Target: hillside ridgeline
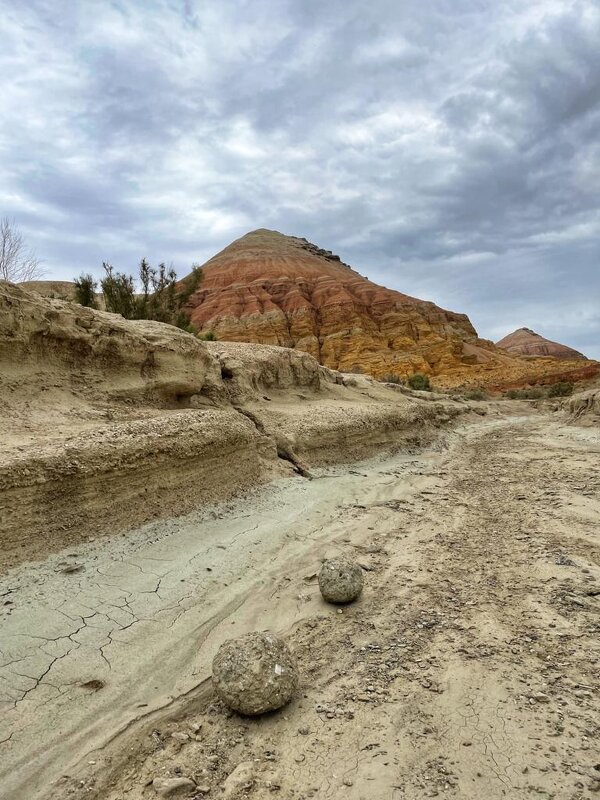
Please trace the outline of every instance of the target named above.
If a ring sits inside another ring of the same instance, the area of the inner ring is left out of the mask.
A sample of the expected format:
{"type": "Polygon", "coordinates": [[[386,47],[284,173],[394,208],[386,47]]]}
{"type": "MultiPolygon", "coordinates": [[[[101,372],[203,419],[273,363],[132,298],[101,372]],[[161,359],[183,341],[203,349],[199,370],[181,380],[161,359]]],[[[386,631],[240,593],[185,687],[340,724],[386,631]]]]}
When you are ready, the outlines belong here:
{"type": "Polygon", "coordinates": [[[375,284],[342,262],[339,257],[304,240],[261,228],[238,239],[203,265],[203,281],[185,308],[192,322],[202,333],[213,332],[219,340],[252,342],[289,347],[312,355],[323,365],[339,371],[365,373],[380,378],[392,375],[404,378],[418,371],[430,375],[437,386],[450,387],[462,385],[503,386],[533,383],[541,379],[562,380],[570,371],[582,369],[582,362],[565,361],[557,372],[555,359],[527,360],[498,348],[491,342],[480,338],[466,315],[446,310],[433,304],[375,284]]]}

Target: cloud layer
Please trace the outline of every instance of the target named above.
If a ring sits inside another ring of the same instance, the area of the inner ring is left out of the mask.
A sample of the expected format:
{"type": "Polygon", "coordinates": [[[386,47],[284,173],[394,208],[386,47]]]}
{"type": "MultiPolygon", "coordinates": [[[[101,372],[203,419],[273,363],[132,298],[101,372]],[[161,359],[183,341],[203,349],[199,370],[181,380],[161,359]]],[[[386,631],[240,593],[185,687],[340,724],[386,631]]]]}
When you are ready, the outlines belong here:
{"type": "Polygon", "coordinates": [[[83,270],[98,273],[102,259],[131,270],[142,256],[173,262],[181,274],[249,230],[263,226],[306,237],[337,252],[371,279],[469,315],[482,335],[496,339],[524,324],[600,359],[600,10],[595,0],[369,0],[185,0],[89,0],[85,3],[0,0],[0,68],[4,77],[0,137],[0,214],[14,216],[54,278],[70,279],[83,270]]]}

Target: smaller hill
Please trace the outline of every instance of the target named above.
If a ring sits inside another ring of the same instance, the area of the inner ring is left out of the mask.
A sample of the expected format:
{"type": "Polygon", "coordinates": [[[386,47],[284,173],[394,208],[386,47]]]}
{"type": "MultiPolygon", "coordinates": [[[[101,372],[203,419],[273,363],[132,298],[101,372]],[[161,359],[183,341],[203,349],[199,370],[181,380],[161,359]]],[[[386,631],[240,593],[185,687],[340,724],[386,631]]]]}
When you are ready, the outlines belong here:
{"type": "MultiPolygon", "coordinates": [[[[22,282],[18,285],[23,289],[30,292],[35,292],[45,298],[76,302],[75,283],[70,281],[35,280],[31,281],[22,282]]],[[[97,308],[101,310],[105,310],[104,296],[101,292],[95,294],[96,300],[97,308]]]]}
{"type": "Polygon", "coordinates": [[[578,359],[585,360],[586,356],[570,347],[545,338],[531,329],[523,327],[514,331],[496,343],[497,346],[515,355],[549,357],[564,360],[574,360],[578,359]]]}
{"type": "Polygon", "coordinates": [[[19,285],[27,291],[33,291],[44,297],[53,299],[66,300],[71,301],[75,299],[75,283],[70,281],[35,280],[22,282],[19,285]]]}

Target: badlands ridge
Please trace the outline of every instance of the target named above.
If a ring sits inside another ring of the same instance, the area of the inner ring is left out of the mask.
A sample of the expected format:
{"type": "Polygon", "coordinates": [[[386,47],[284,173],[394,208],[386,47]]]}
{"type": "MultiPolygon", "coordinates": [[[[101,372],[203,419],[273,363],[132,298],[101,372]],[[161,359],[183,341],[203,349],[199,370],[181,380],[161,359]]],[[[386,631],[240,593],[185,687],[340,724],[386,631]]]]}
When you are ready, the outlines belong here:
{"type": "Polygon", "coordinates": [[[429,374],[436,386],[448,388],[465,385],[499,388],[588,377],[598,370],[598,364],[581,359],[581,353],[559,363],[552,357],[529,360],[480,338],[466,315],[442,309],[436,305],[375,284],[341,261],[339,257],[304,240],[261,228],[238,239],[203,265],[203,281],[186,308],[193,324],[202,332],[213,331],[219,340],[252,342],[290,347],[311,354],[324,366],[344,372],[363,372],[379,378],[394,375],[403,378],[417,371],[429,374]]]}

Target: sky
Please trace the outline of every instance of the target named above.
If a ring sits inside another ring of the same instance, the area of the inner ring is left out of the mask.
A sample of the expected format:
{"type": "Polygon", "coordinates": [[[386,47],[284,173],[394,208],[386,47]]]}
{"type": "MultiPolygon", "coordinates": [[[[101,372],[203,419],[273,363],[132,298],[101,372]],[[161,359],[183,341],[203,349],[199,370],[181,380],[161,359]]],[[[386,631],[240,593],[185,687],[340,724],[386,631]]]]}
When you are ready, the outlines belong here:
{"type": "Polygon", "coordinates": [[[523,325],[600,359],[600,3],[591,0],[194,0],[0,0],[0,69],[3,91],[0,119],[0,216],[12,217],[45,264],[47,279],[71,280],[83,271],[100,276],[102,260],[132,272],[141,258],[172,263],[181,276],[248,231],[263,227],[306,238],[334,252],[371,280],[469,315],[481,336],[495,340],[523,325]]]}

